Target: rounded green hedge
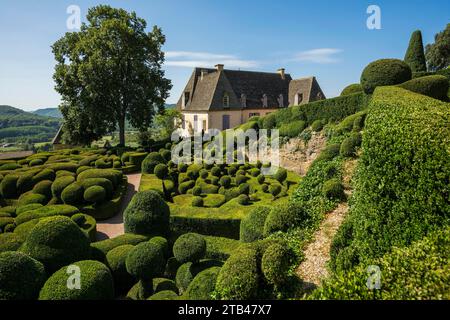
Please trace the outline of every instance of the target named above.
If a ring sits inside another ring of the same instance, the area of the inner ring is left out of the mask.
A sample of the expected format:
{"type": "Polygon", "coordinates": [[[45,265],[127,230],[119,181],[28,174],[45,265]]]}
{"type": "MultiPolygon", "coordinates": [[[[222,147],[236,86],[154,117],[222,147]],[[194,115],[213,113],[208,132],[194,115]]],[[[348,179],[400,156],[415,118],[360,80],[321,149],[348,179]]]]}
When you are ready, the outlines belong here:
{"type": "Polygon", "coordinates": [[[246,300],[255,299],[258,295],[259,274],[258,271],[258,255],[256,250],[244,247],[245,248],[240,248],[230,256],[222,267],[219,273],[216,284],[216,291],[220,299],[227,300],[246,300]]]}
{"type": "Polygon", "coordinates": [[[318,161],[329,161],[338,156],[340,152],[340,144],[338,143],[336,144],[332,144],[327,146],[319,155],[316,159],[318,161]]]}
{"type": "Polygon", "coordinates": [[[180,194],[186,194],[188,190],[194,187],[195,185],[195,181],[191,180],[189,180],[184,182],[183,182],[179,184],[178,190],[180,194]]]}
{"type": "Polygon", "coordinates": [[[377,86],[388,86],[400,84],[405,82],[411,80],[412,74],[410,67],[404,61],[396,59],[380,59],[369,64],[363,71],[361,77],[361,84],[366,94],[372,94],[377,86]]]}
{"type": "Polygon", "coordinates": [[[278,182],[283,183],[287,178],[287,170],[283,168],[279,168],[275,174],[274,175],[274,180],[275,178],[278,182]]]}
{"type": "Polygon", "coordinates": [[[318,132],[322,130],[324,125],[323,121],[321,120],[316,120],[311,124],[311,128],[314,132],[318,132]]]}
{"type": "Polygon", "coordinates": [[[152,243],[153,243],[158,246],[159,246],[163,254],[166,259],[169,258],[170,253],[168,240],[166,238],[159,236],[155,236],[157,237],[153,237],[148,241],[152,243]]]}
{"type": "Polygon", "coordinates": [[[64,266],[74,262],[89,258],[90,254],[90,241],[75,223],[70,218],[62,216],[55,216],[40,220],[30,232],[21,249],[25,253],[43,263],[47,271],[54,271],[64,266]]]}
{"type": "Polygon", "coordinates": [[[154,173],[157,178],[162,179],[166,178],[168,174],[168,168],[166,164],[164,164],[160,163],[162,164],[157,164],[154,169],[154,173]]]}
{"type": "Polygon", "coordinates": [[[17,181],[19,178],[19,176],[13,174],[9,174],[4,177],[0,183],[0,193],[5,199],[15,198],[17,194],[17,189],[16,185],[17,181]]]}
{"type": "Polygon", "coordinates": [[[356,151],[358,146],[360,146],[362,141],[362,137],[360,133],[352,133],[351,135],[343,140],[341,144],[340,151],[340,155],[344,157],[352,157],[356,155],[356,151]]]}
{"type": "Polygon", "coordinates": [[[154,169],[158,164],[166,162],[159,152],[150,152],[142,162],[141,167],[142,173],[145,173],[150,174],[154,172],[154,169]]]}
{"type": "Polygon", "coordinates": [[[169,227],[170,209],[157,191],[148,190],[148,191],[139,192],[134,196],[124,212],[124,224],[125,232],[146,235],[155,234],[162,235],[167,234],[169,227]]]}
{"type": "Polygon", "coordinates": [[[195,186],[192,190],[192,195],[196,196],[200,196],[202,192],[202,188],[198,186],[195,186]]]}
{"type": "Polygon", "coordinates": [[[264,235],[267,236],[277,231],[281,231],[285,232],[294,227],[305,220],[307,216],[307,212],[300,204],[292,202],[288,202],[276,207],[272,208],[266,219],[264,227],[264,235]]]}
{"type": "Polygon", "coordinates": [[[250,203],[250,199],[249,199],[248,195],[244,194],[240,194],[237,198],[237,202],[241,205],[248,205],[250,203]]]}
{"type": "Polygon", "coordinates": [[[341,93],[340,96],[344,96],[349,95],[356,93],[363,92],[363,87],[358,83],[354,83],[356,84],[351,84],[344,88],[341,93]]]}
{"type": "Polygon", "coordinates": [[[191,204],[194,207],[202,207],[204,206],[204,202],[203,198],[199,196],[194,196],[196,197],[193,197],[191,204]]]}
{"type": "Polygon", "coordinates": [[[398,86],[405,89],[410,91],[431,97],[439,100],[448,101],[449,80],[445,76],[439,75],[432,75],[413,79],[402,84],[398,86]]]}
{"type": "Polygon", "coordinates": [[[156,293],[162,291],[170,290],[176,292],[178,292],[178,289],[174,281],[170,279],[164,278],[154,278],[152,279],[153,289],[153,293],[156,293]]]}
{"type": "Polygon", "coordinates": [[[176,292],[169,290],[163,290],[165,291],[160,291],[152,295],[147,299],[150,300],[158,300],[156,301],[165,300],[174,300],[178,299],[178,296],[176,292]]]}
{"type": "Polygon", "coordinates": [[[85,201],[95,203],[99,203],[103,202],[106,198],[106,190],[101,186],[91,186],[84,191],[83,197],[85,201]]]}
{"type": "Polygon", "coordinates": [[[111,181],[105,178],[89,178],[82,181],[81,182],[81,183],[85,190],[93,186],[100,186],[104,188],[106,192],[106,198],[110,200],[113,196],[114,190],[113,185],[111,181]]]}
{"type": "Polygon", "coordinates": [[[23,242],[23,237],[22,237],[17,233],[16,232],[12,233],[11,232],[3,233],[0,232],[0,253],[8,251],[15,251],[19,249],[23,242]]]}
{"type": "Polygon", "coordinates": [[[68,186],[62,191],[61,195],[61,199],[65,204],[74,205],[80,204],[83,200],[84,189],[81,183],[75,182],[68,186]]]}
{"type": "Polygon", "coordinates": [[[180,236],[175,242],[173,246],[173,250],[174,256],[180,263],[193,262],[197,262],[205,256],[206,252],[206,242],[203,236],[195,233],[188,233],[180,236]]]}
{"type": "Polygon", "coordinates": [[[279,286],[286,282],[288,278],[289,274],[288,273],[293,261],[292,252],[286,244],[274,243],[267,248],[262,256],[261,269],[265,277],[269,283],[279,286]]]}
{"type": "Polygon", "coordinates": [[[44,266],[38,261],[21,252],[11,252],[6,252],[0,253],[0,300],[31,300],[37,298],[40,290],[46,280],[46,276],[44,266]]]}
{"type": "Polygon", "coordinates": [[[44,195],[47,199],[48,201],[52,196],[52,191],[51,189],[53,182],[49,180],[44,180],[39,182],[33,187],[32,191],[33,193],[38,194],[44,195]]]}
{"type": "Polygon", "coordinates": [[[40,204],[44,205],[46,204],[48,200],[46,196],[41,194],[27,193],[25,194],[24,194],[19,198],[18,203],[19,206],[24,206],[30,204],[40,204]]]}
{"type": "Polygon", "coordinates": [[[324,183],[322,188],[322,192],[326,198],[330,199],[339,200],[345,200],[346,196],[344,190],[344,188],[342,184],[339,180],[339,179],[334,178],[329,180],[328,180],[324,183]]]}
{"type": "Polygon", "coordinates": [[[109,251],[106,255],[106,262],[112,273],[116,290],[121,292],[125,292],[129,290],[133,286],[134,282],[134,278],[127,272],[126,265],[126,260],[129,253],[135,246],[128,244],[116,247],[109,251]]]}
{"type": "Polygon", "coordinates": [[[64,189],[68,186],[74,182],[75,182],[75,178],[71,176],[62,176],[64,177],[57,178],[53,183],[51,188],[53,196],[59,199],[61,198],[61,195],[64,189]]]}
{"type": "Polygon", "coordinates": [[[187,288],[184,295],[187,299],[192,300],[212,300],[212,294],[214,293],[217,279],[221,268],[219,267],[212,267],[202,271],[196,275],[187,288]]]}
{"type": "Polygon", "coordinates": [[[230,176],[224,175],[226,176],[222,176],[219,181],[219,184],[225,188],[226,188],[230,187],[231,183],[231,179],[230,176]]]}
{"type": "Polygon", "coordinates": [[[110,271],[107,266],[100,262],[91,260],[86,260],[75,262],[71,265],[62,267],[51,276],[45,283],[40,292],[39,297],[40,300],[110,300],[114,299],[114,287],[113,278],[110,271]],[[79,270],[80,278],[80,289],[69,288],[68,284],[76,285],[75,280],[71,283],[69,277],[72,275],[76,275],[79,270]]]}
{"type": "Polygon", "coordinates": [[[243,242],[253,242],[264,238],[264,227],[265,221],[271,210],[271,208],[267,207],[256,207],[247,215],[241,220],[240,229],[240,240],[243,242]]]}
{"type": "Polygon", "coordinates": [[[33,181],[35,184],[41,181],[46,180],[54,181],[56,177],[56,176],[55,172],[51,169],[45,168],[47,169],[44,169],[35,175],[33,177],[33,181]]]}
{"type": "Polygon", "coordinates": [[[137,278],[143,280],[148,281],[155,277],[162,275],[164,271],[166,263],[164,256],[163,251],[160,246],[152,242],[142,242],[137,245],[131,249],[127,256],[126,261],[126,269],[128,273],[137,278]]]}

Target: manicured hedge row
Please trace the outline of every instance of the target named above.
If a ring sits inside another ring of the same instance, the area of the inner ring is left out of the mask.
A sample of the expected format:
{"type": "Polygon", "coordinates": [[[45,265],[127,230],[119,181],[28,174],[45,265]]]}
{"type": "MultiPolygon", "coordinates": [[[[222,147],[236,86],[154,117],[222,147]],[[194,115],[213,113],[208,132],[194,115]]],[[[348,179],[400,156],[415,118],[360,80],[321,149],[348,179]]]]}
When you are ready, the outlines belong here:
{"type": "Polygon", "coordinates": [[[448,224],[450,215],[450,207],[448,203],[448,195],[450,176],[450,158],[448,148],[450,141],[450,109],[446,103],[396,87],[382,87],[375,91],[368,113],[365,130],[363,134],[362,154],[357,172],[355,190],[350,215],[333,242],[332,251],[332,267],[336,270],[347,270],[357,264],[382,255],[390,250],[393,246],[406,246],[421,238],[437,227],[448,224]]]}
{"type": "Polygon", "coordinates": [[[447,95],[449,87],[449,80],[445,76],[437,75],[433,75],[429,76],[426,76],[410,80],[398,86],[404,89],[440,100],[447,101],[448,97],[447,95]]]}
{"type": "Polygon", "coordinates": [[[194,232],[201,234],[207,234],[211,236],[224,237],[232,239],[239,239],[240,225],[240,219],[219,219],[197,218],[191,218],[175,216],[170,216],[170,222],[171,232],[176,235],[180,235],[185,233],[194,232]]]}

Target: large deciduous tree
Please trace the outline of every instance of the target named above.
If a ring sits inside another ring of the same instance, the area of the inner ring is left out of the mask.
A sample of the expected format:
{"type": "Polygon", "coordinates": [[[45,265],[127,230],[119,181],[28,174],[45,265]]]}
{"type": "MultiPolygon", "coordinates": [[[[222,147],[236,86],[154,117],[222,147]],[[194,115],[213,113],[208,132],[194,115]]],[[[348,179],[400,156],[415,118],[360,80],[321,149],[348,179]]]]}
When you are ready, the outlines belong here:
{"type": "Polygon", "coordinates": [[[426,64],[423,44],[422,35],[420,30],[417,30],[412,33],[407,51],[406,52],[404,60],[410,67],[413,72],[425,72],[427,69],[426,64]]]}
{"type": "Polygon", "coordinates": [[[55,88],[62,96],[61,110],[63,115],[65,136],[73,143],[89,144],[109,131],[119,128],[120,145],[125,145],[125,120],[129,121],[132,126],[140,130],[146,130],[151,124],[155,114],[164,110],[164,102],[171,87],[171,82],[164,77],[164,72],[161,68],[164,61],[164,54],[161,49],[166,40],[160,29],[156,25],[150,33],[146,31],[147,25],[146,21],[136,16],[135,12],[129,12],[103,5],[88,9],[87,22],[82,24],[80,31],[68,33],[54,44],[52,48],[57,62],[54,75],[55,88]]]}
{"type": "Polygon", "coordinates": [[[426,45],[426,57],[428,65],[428,70],[435,71],[444,69],[450,66],[450,23],[446,25],[446,29],[435,35],[435,43],[426,45]]]}

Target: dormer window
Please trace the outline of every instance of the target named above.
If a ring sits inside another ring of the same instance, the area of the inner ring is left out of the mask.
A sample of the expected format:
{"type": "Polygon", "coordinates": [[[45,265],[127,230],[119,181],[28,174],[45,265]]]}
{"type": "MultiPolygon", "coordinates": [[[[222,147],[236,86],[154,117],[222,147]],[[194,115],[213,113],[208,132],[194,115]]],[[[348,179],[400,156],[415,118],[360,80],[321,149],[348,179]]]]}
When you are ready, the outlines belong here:
{"type": "Polygon", "coordinates": [[[301,93],[297,93],[295,94],[294,105],[298,105],[302,103],[303,99],[303,94],[301,93]]]}
{"type": "Polygon", "coordinates": [[[284,96],[281,94],[280,94],[277,100],[280,108],[284,108],[284,96]]]}
{"type": "Polygon", "coordinates": [[[188,105],[190,97],[190,92],[184,92],[183,96],[182,97],[182,107],[183,109],[188,105]]]}
{"type": "Polygon", "coordinates": [[[245,94],[241,94],[241,106],[242,108],[246,108],[247,107],[246,100],[246,96],[245,94]]]}
{"type": "Polygon", "coordinates": [[[223,107],[225,108],[229,108],[229,96],[226,92],[223,97],[223,107]]]}
{"type": "Polygon", "coordinates": [[[263,94],[263,96],[261,100],[262,102],[263,107],[266,108],[268,107],[268,98],[266,94],[263,94]]]}

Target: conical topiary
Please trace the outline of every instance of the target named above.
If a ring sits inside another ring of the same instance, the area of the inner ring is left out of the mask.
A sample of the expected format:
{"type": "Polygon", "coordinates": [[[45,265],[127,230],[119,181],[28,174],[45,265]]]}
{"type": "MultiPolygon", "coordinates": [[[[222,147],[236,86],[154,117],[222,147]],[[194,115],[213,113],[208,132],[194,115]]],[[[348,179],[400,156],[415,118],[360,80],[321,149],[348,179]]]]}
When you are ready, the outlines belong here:
{"type": "Polygon", "coordinates": [[[407,51],[405,55],[404,61],[408,64],[413,72],[424,72],[427,70],[425,57],[423,44],[421,30],[417,30],[412,33],[407,51]]]}

